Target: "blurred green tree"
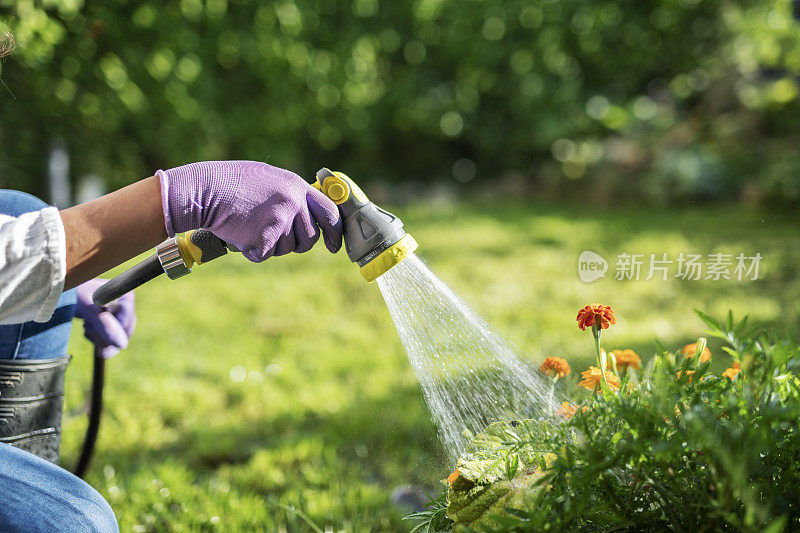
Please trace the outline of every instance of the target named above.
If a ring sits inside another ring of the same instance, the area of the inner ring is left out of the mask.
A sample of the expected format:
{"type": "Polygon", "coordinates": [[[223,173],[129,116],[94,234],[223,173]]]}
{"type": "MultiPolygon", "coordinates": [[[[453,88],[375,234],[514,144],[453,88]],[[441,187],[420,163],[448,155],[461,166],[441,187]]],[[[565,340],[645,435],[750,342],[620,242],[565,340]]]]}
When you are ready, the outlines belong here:
{"type": "Polygon", "coordinates": [[[309,176],[322,164],[344,169],[362,180],[486,179],[511,171],[524,175],[530,188],[564,194],[590,194],[596,198],[667,201],[741,197],[755,201],[797,202],[800,196],[800,157],[794,149],[800,108],[796,76],[800,70],[800,36],[790,0],[702,2],[698,0],[654,0],[614,3],[593,0],[492,2],[488,1],[286,0],[264,3],[235,0],[128,1],[88,2],[81,0],[0,0],[5,20],[18,40],[18,51],[1,65],[0,77],[8,88],[0,99],[0,184],[36,191],[44,171],[43,156],[54,135],[68,140],[75,174],[99,173],[114,187],[167,167],[199,159],[238,158],[265,160],[309,176]]]}

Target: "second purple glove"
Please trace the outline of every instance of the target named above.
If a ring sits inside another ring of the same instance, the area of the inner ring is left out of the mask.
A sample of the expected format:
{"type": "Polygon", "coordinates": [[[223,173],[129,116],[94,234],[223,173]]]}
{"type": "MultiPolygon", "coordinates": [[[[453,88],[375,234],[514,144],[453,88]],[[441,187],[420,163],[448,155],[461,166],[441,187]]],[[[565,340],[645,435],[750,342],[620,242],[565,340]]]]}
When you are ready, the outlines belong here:
{"type": "Polygon", "coordinates": [[[104,308],[95,305],[92,300],[93,292],[109,280],[98,278],[88,281],[77,287],[77,301],[74,315],[84,321],[84,336],[93,343],[102,357],[106,359],[112,357],[128,346],[129,339],[133,332],[136,324],[135,301],[134,292],[127,293],[104,308]]]}
{"type": "Polygon", "coordinates": [[[225,241],[237,247],[251,261],[257,262],[293,252],[309,251],[319,238],[321,232],[327,248],[334,253],[342,246],[342,228],[338,208],[332,201],[296,174],[264,163],[249,161],[210,161],[190,164],[156,173],[160,180],[165,223],[168,235],[201,228],[209,230],[225,241]]]}

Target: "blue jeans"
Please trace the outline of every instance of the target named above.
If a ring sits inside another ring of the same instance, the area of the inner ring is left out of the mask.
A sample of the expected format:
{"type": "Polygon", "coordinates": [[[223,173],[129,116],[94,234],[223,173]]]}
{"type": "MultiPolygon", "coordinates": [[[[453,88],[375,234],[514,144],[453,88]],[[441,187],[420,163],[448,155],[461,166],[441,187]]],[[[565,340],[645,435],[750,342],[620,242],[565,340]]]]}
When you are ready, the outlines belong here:
{"type": "MultiPolygon", "coordinates": [[[[54,359],[66,355],[76,300],[75,290],[68,290],[61,295],[54,313],[50,320],[45,323],[29,322],[11,325],[0,325],[0,359],[54,359]]],[[[18,216],[24,213],[43,209],[47,204],[36,198],[23,192],[0,189],[0,213],[13,216],[18,216]]]]}
{"type": "MultiPolygon", "coordinates": [[[[118,527],[114,514],[110,506],[95,489],[69,472],[41,458],[4,443],[0,443],[0,532],[118,532],[118,527]]],[[[21,324],[0,326],[0,359],[51,359],[66,355],[76,299],[75,290],[63,292],[52,318],[46,323],[29,322],[21,324]]],[[[0,213],[16,216],[26,212],[42,209],[47,205],[32,196],[20,192],[0,189],[0,213]]]]}
{"type": "Polygon", "coordinates": [[[69,472],[41,458],[4,443],[0,443],[0,531],[41,533],[62,532],[118,532],[118,526],[111,507],[95,489],[69,472]]]}

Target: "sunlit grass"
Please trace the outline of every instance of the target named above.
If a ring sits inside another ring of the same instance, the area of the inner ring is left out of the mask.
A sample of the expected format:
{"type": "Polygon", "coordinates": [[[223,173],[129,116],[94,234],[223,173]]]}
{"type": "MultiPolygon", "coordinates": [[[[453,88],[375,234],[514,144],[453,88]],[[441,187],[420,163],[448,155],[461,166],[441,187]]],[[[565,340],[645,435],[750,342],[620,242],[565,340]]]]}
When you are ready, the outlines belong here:
{"type": "MultiPolygon", "coordinates": [[[[308,254],[281,258],[255,266],[234,255],[202,267],[178,282],[160,278],[137,291],[139,325],[130,347],[108,363],[106,409],[94,464],[88,479],[112,504],[124,531],[253,530],[304,530],[304,521],[285,507],[300,509],[321,527],[352,531],[396,531],[410,528],[400,519],[406,512],[389,504],[392,488],[412,483],[432,489],[450,470],[414,378],[376,286],[365,283],[343,253],[333,256],[320,247],[308,254]]],[[[647,359],[657,338],[674,348],[694,340],[703,329],[692,307],[719,314],[729,309],[798,331],[800,238],[789,216],[718,208],[680,211],[644,209],[593,210],[522,203],[469,202],[435,207],[425,204],[395,209],[420,244],[419,253],[436,273],[514,344],[532,365],[551,354],[568,358],[576,375],[593,354],[589,335],[576,329],[575,314],[587,302],[612,304],[620,322],[602,337],[605,348],[632,348],[647,359]],[[614,264],[619,253],[713,253],[719,251],[764,255],[760,281],[614,281],[614,264]],[[577,277],[577,256],[586,249],[598,252],[611,262],[606,278],[587,285],[577,277]]],[[[67,412],[80,411],[89,378],[91,348],[77,329],[70,349],[75,358],[67,377],[67,412]]],[[[77,415],[67,417],[63,450],[65,467],[75,459],[85,421],[77,415]]]]}

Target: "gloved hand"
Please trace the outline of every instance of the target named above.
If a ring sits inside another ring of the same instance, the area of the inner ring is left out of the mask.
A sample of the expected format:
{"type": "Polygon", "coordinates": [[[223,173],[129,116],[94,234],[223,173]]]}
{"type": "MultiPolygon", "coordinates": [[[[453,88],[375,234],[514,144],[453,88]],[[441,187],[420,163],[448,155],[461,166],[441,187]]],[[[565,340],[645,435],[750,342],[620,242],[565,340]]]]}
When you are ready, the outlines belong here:
{"type": "Polygon", "coordinates": [[[337,206],[328,198],[296,174],[264,163],[249,161],[210,161],[190,164],[156,173],[160,180],[165,223],[168,235],[201,228],[209,230],[223,240],[237,247],[251,261],[257,262],[292,252],[305,253],[316,243],[322,231],[327,248],[334,253],[341,247],[342,233],[340,216],[337,206]]]}
{"type": "Polygon", "coordinates": [[[108,280],[97,278],[86,282],[76,288],[77,296],[77,301],[75,309],[75,316],[84,320],[84,335],[89,340],[100,350],[100,355],[106,359],[114,356],[122,349],[126,348],[136,325],[135,300],[133,291],[122,296],[107,306],[107,310],[94,304],[92,300],[92,293],[108,280]]]}

